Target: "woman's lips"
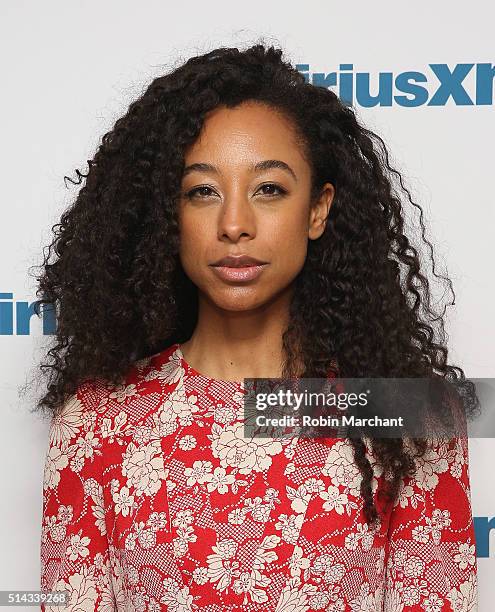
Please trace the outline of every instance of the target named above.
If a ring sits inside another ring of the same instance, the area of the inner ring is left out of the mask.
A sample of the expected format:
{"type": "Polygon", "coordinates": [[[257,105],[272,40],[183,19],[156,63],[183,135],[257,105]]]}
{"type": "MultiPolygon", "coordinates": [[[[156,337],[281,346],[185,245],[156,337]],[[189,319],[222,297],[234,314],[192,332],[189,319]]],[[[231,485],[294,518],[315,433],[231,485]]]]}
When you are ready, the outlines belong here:
{"type": "Polygon", "coordinates": [[[212,266],[212,268],[217,276],[224,280],[231,281],[249,281],[257,278],[268,264],[261,264],[259,265],[255,265],[242,267],[212,266]]]}

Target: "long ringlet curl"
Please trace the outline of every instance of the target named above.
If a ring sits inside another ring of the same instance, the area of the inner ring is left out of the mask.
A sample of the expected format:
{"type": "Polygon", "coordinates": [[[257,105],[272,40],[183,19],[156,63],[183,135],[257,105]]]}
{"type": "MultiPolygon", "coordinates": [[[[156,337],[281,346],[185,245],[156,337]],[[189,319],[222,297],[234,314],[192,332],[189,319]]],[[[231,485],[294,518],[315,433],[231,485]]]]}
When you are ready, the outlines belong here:
{"type": "MultiPolygon", "coordinates": [[[[448,365],[443,316],[432,309],[430,286],[417,251],[405,234],[403,204],[409,202],[420,212],[421,239],[428,245],[435,277],[446,280],[453,295],[451,280],[435,272],[432,246],[426,238],[421,206],[414,202],[399,172],[390,165],[388,151],[381,137],[361,125],[351,107],[345,106],[332,90],[307,83],[278,48],[258,43],[244,50],[222,47],[192,58],[165,75],[157,77],[103,136],[86,174],[77,170],[77,180],[65,178],[80,187],[76,197],[52,229],[54,236],[42,263],[34,311],[39,315],[43,303],[55,309],[57,325],[53,344],[39,370],[50,373],[45,393],[34,408],[56,414],[81,382],[96,377],[118,385],[135,360],[157,353],[173,343],[187,341],[197,321],[197,290],[182,270],[178,254],[180,240],[177,211],[186,148],[196,141],[208,113],[220,105],[232,108],[249,99],[267,105],[289,120],[312,173],[312,202],[328,180],[335,186],[335,196],[323,236],[309,243],[305,265],[297,278],[288,327],[283,334],[284,376],[326,377],[331,367],[341,377],[442,377],[448,380],[466,380],[461,367],[448,365]],[[395,191],[394,179],[399,179],[400,189],[395,191]]],[[[387,475],[386,500],[395,500],[402,478],[414,473],[415,459],[426,452],[426,439],[414,439],[410,446],[401,439],[374,439],[350,438],[360,475],[364,517],[372,525],[379,517],[372,490],[373,470],[367,452],[368,444],[387,475]]]]}

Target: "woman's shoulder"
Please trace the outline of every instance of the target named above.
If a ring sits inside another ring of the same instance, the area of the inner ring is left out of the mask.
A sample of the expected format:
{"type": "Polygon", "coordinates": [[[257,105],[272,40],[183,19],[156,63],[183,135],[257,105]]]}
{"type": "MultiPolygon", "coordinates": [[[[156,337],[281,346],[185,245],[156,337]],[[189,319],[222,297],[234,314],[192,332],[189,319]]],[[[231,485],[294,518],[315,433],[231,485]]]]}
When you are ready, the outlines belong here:
{"type": "Polygon", "coordinates": [[[182,354],[178,343],[172,343],[167,346],[158,352],[152,354],[135,360],[130,367],[124,376],[124,382],[126,385],[139,383],[143,385],[147,382],[158,380],[166,384],[172,382],[176,382],[183,374],[184,366],[182,358],[182,354]]]}
{"type": "Polygon", "coordinates": [[[103,378],[93,377],[80,382],[74,392],[68,397],[52,420],[52,425],[59,433],[58,442],[68,445],[81,430],[103,431],[107,434],[122,428],[125,422],[126,430],[148,416],[152,412],[160,407],[166,399],[177,387],[181,381],[184,373],[176,343],[157,353],[134,361],[122,377],[119,383],[113,383],[103,378]]]}

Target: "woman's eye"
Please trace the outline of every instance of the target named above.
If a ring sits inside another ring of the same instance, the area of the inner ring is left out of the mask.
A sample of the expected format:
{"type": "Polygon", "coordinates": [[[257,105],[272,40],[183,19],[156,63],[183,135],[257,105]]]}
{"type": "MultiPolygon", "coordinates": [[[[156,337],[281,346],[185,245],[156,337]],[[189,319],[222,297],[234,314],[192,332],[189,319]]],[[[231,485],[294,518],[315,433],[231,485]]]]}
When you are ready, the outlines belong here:
{"type": "Polygon", "coordinates": [[[203,192],[199,195],[197,196],[201,198],[208,197],[209,193],[204,193],[205,191],[210,192],[214,191],[209,187],[207,186],[200,186],[193,189],[186,193],[187,198],[192,198],[196,196],[199,192],[203,192]]]}
{"type": "Polygon", "coordinates": [[[262,185],[260,189],[271,188],[276,188],[274,189],[278,191],[278,193],[269,193],[265,192],[264,195],[273,196],[282,195],[286,193],[286,191],[282,188],[275,184],[271,184],[270,183],[262,185]]]}

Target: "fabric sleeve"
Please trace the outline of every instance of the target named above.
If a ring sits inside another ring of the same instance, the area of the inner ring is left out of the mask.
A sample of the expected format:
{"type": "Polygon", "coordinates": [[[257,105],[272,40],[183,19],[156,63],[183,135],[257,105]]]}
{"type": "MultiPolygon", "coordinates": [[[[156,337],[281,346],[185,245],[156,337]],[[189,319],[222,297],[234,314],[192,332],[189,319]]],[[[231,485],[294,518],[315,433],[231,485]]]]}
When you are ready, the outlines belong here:
{"type": "Polygon", "coordinates": [[[116,609],[111,583],[109,551],[104,511],[102,473],[102,441],[97,425],[99,416],[94,408],[94,389],[87,385],[78,387],[77,392],[66,401],[60,414],[52,418],[49,430],[49,440],[43,475],[43,504],[40,553],[41,569],[41,591],[68,591],[68,604],[63,609],[47,602],[41,604],[41,610],[104,610],[108,612],[116,609]]]}
{"type": "Polygon", "coordinates": [[[417,470],[415,475],[403,481],[399,495],[391,514],[385,560],[386,572],[384,611],[469,612],[477,610],[477,572],[474,528],[472,514],[470,492],[467,437],[458,437],[450,440],[439,440],[432,442],[425,455],[417,461],[417,470]]]}

